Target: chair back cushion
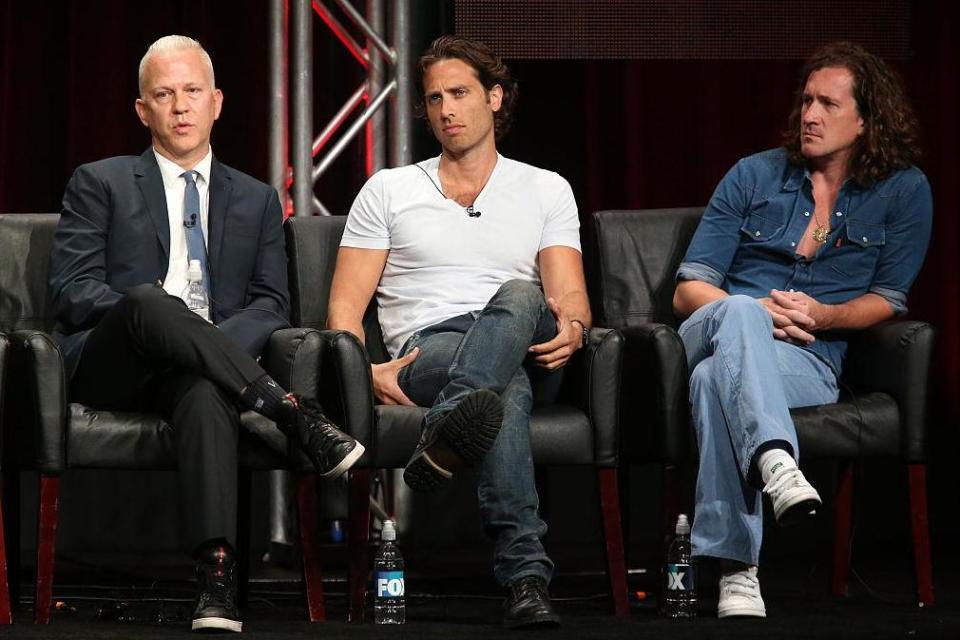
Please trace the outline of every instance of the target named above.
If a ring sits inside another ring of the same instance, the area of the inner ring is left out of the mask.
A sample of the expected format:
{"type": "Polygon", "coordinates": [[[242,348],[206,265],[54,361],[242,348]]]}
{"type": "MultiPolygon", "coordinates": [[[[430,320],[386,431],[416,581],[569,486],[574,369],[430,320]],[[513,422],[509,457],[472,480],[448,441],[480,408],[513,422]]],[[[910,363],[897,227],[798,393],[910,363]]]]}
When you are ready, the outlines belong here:
{"type": "Polygon", "coordinates": [[[702,216],[703,207],[686,208],[600,211],[593,214],[596,266],[592,278],[599,292],[599,300],[593,300],[599,317],[594,320],[597,325],[618,329],[654,321],[675,327],[677,323],[672,308],[676,272],[702,216]]]}
{"type": "MultiPolygon", "coordinates": [[[[293,326],[317,329],[325,329],[327,320],[329,295],[340,242],[346,222],[346,216],[290,217],[285,224],[286,247],[288,256],[288,276],[291,298],[291,321],[293,326]]],[[[389,360],[378,320],[376,300],[372,300],[363,319],[367,351],[372,362],[384,362],[389,360]]]]}
{"type": "Polygon", "coordinates": [[[0,214],[0,331],[10,332],[21,329],[51,330],[54,323],[48,303],[48,274],[54,234],[60,214],[0,214]]]}

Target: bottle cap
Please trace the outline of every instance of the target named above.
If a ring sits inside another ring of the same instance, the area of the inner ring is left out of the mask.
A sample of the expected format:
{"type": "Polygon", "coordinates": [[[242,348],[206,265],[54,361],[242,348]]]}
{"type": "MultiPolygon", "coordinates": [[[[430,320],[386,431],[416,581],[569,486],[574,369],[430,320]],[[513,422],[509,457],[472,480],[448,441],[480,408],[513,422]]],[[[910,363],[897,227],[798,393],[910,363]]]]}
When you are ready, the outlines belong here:
{"type": "Polygon", "coordinates": [[[187,278],[189,282],[198,281],[202,280],[202,271],[199,260],[190,260],[188,266],[187,274],[187,278]]]}
{"type": "Polygon", "coordinates": [[[381,539],[384,541],[396,541],[396,530],[394,521],[389,519],[383,521],[381,533],[381,539]]]}
{"type": "Polygon", "coordinates": [[[678,519],[676,525],[675,533],[678,535],[688,535],[690,532],[690,525],[686,514],[679,514],[678,519]]]}

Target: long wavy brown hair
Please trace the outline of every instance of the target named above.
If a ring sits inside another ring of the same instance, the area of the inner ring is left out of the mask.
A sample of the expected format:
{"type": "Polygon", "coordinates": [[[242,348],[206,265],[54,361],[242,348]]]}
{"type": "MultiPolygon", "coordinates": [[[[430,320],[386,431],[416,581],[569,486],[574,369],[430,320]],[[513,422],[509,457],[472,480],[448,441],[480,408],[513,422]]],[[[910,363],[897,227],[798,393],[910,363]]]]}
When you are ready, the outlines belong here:
{"type": "Polygon", "coordinates": [[[500,85],[503,92],[500,109],[494,113],[494,131],[496,140],[500,140],[508,131],[512,122],[518,96],[518,86],[509,69],[497,55],[486,45],[478,41],[452,35],[446,35],[435,39],[418,60],[418,98],[416,106],[416,116],[425,118],[425,109],[423,89],[423,78],[427,69],[435,63],[445,59],[459,59],[474,69],[482,86],[489,92],[495,85],[500,85]]]}
{"type": "Polygon", "coordinates": [[[842,67],[850,71],[854,79],[853,91],[859,114],[864,122],[864,131],[857,141],[850,163],[850,177],[861,186],[870,186],[896,170],[910,167],[920,155],[916,119],[898,77],[882,60],[859,45],[848,42],[835,42],[822,47],[807,60],[802,70],[794,107],[788,119],[788,127],[783,136],[783,143],[789,153],[789,161],[801,166],[807,161],[801,153],[801,124],[802,96],[808,77],[815,71],[829,67],[842,67]]]}

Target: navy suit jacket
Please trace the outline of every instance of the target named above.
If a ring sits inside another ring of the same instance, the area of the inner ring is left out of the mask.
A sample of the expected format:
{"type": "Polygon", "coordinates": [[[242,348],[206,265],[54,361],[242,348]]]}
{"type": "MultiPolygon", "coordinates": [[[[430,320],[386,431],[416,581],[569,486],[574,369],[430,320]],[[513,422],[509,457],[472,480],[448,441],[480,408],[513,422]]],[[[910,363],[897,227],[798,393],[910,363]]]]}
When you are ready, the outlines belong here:
{"type": "MultiPolygon", "coordinates": [[[[163,282],[169,266],[169,224],[163,181],[152,147],[140,156],[125,156],[110,158],[78,167],[64,193],[61,216],[55,235],[49,281],[51,300],[57,322],[54,335],[62,350],[68,378],[75,372],[87,336],[109,309],[130,289],[140,284],[163,282]]],[[[239,346],[256,358],[273,331],[289,326],[289,300],[286,257],[282,229],[282,210],[274,188],[220,163],[214,157],[210,173],[208,227],[208,267],[210,275],[212,320],[239,346]]]]}

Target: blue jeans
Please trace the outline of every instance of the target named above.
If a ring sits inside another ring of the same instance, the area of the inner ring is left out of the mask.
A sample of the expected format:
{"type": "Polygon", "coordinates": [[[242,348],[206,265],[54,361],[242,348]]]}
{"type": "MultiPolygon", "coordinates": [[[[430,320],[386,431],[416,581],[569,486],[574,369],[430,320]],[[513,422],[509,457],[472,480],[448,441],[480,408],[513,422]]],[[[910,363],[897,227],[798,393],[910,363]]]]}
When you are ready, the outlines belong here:
{"type": "Polygon", "coordinates": [[[761,495],[754,459],[759,449],[774,446],[786,449],[798,459],[799,452],[789,408],[832,403],[838,399],[837,378],[828,364],[809,351],[772,337],[772,318],[759,302],[749,296],[735,295],[702,306],[681,325],[679,332],[685,346],[690,370],[690,399],[700,455],[694,523],[691,538],[694,555],[730,559],[754,565],[758,563],[763,528],[761,495]]]}
{"type": "Polygon", "coordinates": [[[556,322],[539,288],[531,282],[513,280],[504,283],[482,310],[448,320],[419,331],[409,338],[401,351],[400,357],[419,346],[421,354],[399,373],[398,382],[402,391],[417,405],[431,407],[424,419],[424,426],[431,424],[451,410],[470,392],[486,388],[500,395],[504,408],[503,424],[495,442],[478,469],[478,496],[481,515],[486,533],[495,540],[494,573],[498,581],[505,586],[523,576],[536,575],[550,582],[553,566],[540,541],[548,528],[540,517],[531,450],[529,424],[534,398],[540,403],[555,401],[561,377],[560,371],[552,373],[526,364],[530,345],[547,341],[556,335],[556,322]]]}

